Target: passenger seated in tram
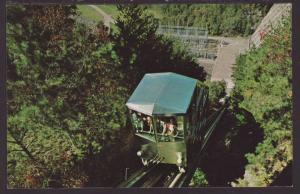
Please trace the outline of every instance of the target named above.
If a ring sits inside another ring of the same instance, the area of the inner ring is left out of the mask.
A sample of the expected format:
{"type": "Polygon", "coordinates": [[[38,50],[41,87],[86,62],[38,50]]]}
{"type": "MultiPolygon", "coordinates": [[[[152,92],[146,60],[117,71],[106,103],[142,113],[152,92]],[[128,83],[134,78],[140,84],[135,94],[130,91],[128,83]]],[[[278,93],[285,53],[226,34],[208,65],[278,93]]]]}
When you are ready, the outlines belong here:
{"type": "Polygon", "coordinates": [[[139,123],[138,118],[135,112],[132,111],[132,112],[131,116],[133,125],[135,129],[138,129],[139,123]]]}
{"type": "Polygon", "coordinates": [[[154,133],[153,126],[152,122],[151,117],[148,116],[146,119],[148,121],[146,123],[148,124],[146,125],[148,130],[150,133],[154,133]]]}
{"type": "Polygon", "coordinates": [[[171,136],[172,134],[172,137],[175,133],[174,134],[175,130],[176,126],[175,127],[175,122],[174,118],[172,118],[166,123],[165,123],[162,134],[163,135],[167,136],[167,135],[171,136]]]}
{"type": "Polygon", "coordinates": [[[141,118],[141,114],[139,113],[135,113],[137,112],[132,111],[131,114],[132,121],[134,129],[136,129],[137,133],[138,132],[143,130],[143,123],[141,118]]]}
{"type": "Polygon", "coordinates": [[[147,116],[142,116],[140,120],[141,131],[143,131],[154,132],[153,127],[153,126],[152,122],[151,117],[147,116]]]}
{"type": "Polygon", "coordinates": [[[156,122],[157,122],[157,131],[158,133],[162,133],[165,125],[165,122],[162,120],[158,118],[156,122]]]}

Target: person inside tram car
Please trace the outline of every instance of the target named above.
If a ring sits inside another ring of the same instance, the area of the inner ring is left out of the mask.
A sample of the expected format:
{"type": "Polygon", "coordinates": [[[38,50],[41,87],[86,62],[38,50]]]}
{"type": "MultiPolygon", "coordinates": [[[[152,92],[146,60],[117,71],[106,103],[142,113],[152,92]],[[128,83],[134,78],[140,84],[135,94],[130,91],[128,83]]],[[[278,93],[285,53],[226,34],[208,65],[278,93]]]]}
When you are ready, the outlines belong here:
{"type": "Polygon", "coordinates": [[[162,135],[169,136],[174,136],[175,132],[175,127],[176,129],[175,123],[176,123],[174,118],[170,118],[170,120],[166,123],[165,124],[163,130],[162,135]]]}
{"type": "Polygon", "coordinates": [[[152,120],[151,122],[151,117],[144,115],[143,115],[141,120],[142,120],[143,129],[141,130],[144,131],[151,132],[153,129],[152,120]]]}
{"type": "Polygon", "coordinates": [[[148,116],[147,119],[147,124],[148,130],[150,133],[154,133],[152,122],[151,117],[148,116]]]}
{"type": "Polygon", "coordinates": [[[143,131],[144,129],[144,125],[142,115],[141,113],[137,113],[137,118],[138,128],[137,126],[138,131],[143,131]]]}
{"type": "Polygon", "coordinates": [[[139,125],[138,119],[136,113],[132,111],[131,115],[132,119],[132,122],[135,129],[138,129],[138,125],[139,125]]]}
{"type": "Polygon", "coordinates": [[[161,134],[163,131],[165,123],[163,120],[158,118],[156,122],[157,122],[157,132],[161,134]]]}

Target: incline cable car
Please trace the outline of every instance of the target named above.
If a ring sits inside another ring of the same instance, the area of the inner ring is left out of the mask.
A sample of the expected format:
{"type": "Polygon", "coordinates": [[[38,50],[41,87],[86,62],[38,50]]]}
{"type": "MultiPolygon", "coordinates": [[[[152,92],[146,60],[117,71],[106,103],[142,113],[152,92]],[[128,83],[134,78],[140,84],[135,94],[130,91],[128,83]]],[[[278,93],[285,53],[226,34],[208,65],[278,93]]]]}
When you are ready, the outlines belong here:
{"type": "Polygon", "coordinates": [[[192,145],[200,145],[199,143],[203,142],[206,133],[203,130],[206,120],[208,90],[205,86],[200,86],[199,81],[195,79],[174,73],[168,72],[166,73],[157,73],[145,74],[126,104],[129,110],[133,127],[135,131],[135,135],[145,140],[146,143],[142,145],[137,155],[140,156],[144,165],[151,163],[161,163],[176,164],[182,172],[188,164],[188,160],[191,155],[188,151],[192,145]]]}

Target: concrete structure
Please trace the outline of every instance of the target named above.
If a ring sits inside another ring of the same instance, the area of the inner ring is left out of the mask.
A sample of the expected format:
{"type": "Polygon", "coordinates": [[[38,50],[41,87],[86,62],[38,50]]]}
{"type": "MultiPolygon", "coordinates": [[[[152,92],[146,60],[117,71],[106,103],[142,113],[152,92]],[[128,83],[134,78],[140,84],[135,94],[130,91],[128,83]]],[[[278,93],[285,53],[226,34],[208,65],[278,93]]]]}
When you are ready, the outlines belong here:
{"type": "Polygon", "coordinates": [[[259,26],[258,26],[256,30],[250,38],[250,45],[253,46],[259,47],[263,40],[264,36],[272,30],[272,28],[273,28],[279,25],[282,18],[290,13],[292,6],[292,4],[288,3],[281,3],[279,4],[274,4],[271,8],[268,13],[263,19],[259,26]]]}

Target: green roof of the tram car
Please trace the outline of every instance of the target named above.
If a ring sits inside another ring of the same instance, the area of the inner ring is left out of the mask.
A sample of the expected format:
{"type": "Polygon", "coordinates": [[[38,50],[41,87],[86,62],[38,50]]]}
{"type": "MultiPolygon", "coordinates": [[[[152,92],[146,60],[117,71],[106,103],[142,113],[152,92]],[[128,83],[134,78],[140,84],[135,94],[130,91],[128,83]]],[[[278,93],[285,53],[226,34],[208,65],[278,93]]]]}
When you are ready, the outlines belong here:
{"type": "Polygon", "coordinates": [[[143,78],[138,85],[126,104],[129,109],[151,116],[156,115],[166,116],[179,115],[183,115],[187,113],[198,80],[185,76],[170,72],[165,73],[153,73],[145,74],[143,78]]]}

